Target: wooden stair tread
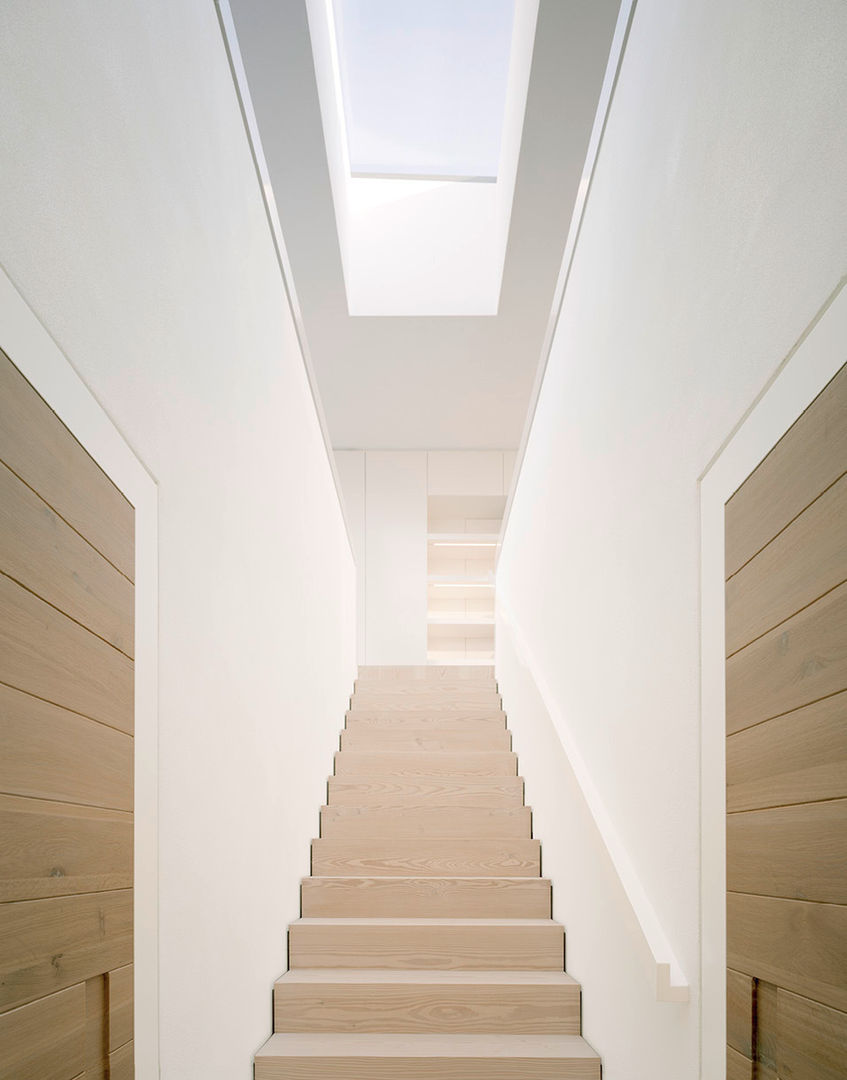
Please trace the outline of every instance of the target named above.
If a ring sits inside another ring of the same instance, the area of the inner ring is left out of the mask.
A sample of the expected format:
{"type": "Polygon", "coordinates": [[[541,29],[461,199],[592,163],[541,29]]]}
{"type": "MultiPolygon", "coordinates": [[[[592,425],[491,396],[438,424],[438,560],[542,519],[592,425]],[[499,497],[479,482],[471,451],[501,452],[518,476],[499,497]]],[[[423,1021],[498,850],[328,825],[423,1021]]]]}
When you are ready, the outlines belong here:
{"type": "Polygon", "coordinates": [[[373,1057],[408,1058],[412,1057],[439,1058],[465,1057],[498,1058],[521,1057],[599,1059],[596,1053],[580,1035],[469,1035],[368,1034],[364,1035],[327,1033],[323,1034],[277,1033],[270,1038],[256,1055],[256,1060],[277,1056],[304,1055],[323,1057],[373,1057]]]}
{"type": "Polygon", "coordinates": [[[320,813],[321,837],[378,839],[383,838],[397,839],[404,838],[413,839],[527,838],[531,837],[531,809],[525,806],[501,807],[470,807],[412,806],[388,809],[366,806],[344,805],[322,807],[320,813]]]}
{"type": "Polygon", "coordinates": [[[289,924],[293,927],[300,926],[362,926],[419,927],[424,926],[499,927],[562,926],[559,922],[550,918],[511,918],[507,919],[485,918],[440,918],[370,917],[302,917],[289,924]]]}
{"type": "Polygon", "coordinates": [[[431,985],[465,986],[482,985],[553,985],[578,986],[578,982],[564,971],[534,970],[486,970],[388,969],[368,968],[358,969],[305,968],[289,970],[277,982],[317,983],[338,982],[354,984],[431,985]]]}

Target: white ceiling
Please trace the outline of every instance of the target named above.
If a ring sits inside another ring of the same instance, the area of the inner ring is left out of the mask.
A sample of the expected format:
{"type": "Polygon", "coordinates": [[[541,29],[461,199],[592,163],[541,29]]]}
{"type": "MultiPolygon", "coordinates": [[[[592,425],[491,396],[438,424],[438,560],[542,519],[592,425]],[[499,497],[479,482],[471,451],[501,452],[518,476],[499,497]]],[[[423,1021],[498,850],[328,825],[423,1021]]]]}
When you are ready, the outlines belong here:
{"type": "Polygon", "coordinates": [[[348,309],[307,19],[305,0],[230,0],[231,6],[331,440],[335,448],[495,448],[518,446],[616,22],[619,0],[541,0],[499,310],[491,316],[350,316],[348,309]]]}

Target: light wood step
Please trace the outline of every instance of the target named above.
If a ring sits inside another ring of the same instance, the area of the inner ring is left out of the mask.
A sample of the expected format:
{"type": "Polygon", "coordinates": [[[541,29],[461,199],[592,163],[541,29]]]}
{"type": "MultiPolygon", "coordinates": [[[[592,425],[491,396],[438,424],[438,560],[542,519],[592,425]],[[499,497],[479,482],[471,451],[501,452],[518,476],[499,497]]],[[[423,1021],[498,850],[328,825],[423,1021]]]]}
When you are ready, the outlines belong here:
{"type": "Polygon", "coordinates": [[[470,680],[466,679],[438,680],[403,679],[383,680],[359,679],[354,682],[354,693],[364,692],[375,693],[407,693],[412,692],[448,694],[460,695],[467,692],[498,692],[496,680],[489,677],[470,680]]]}
{"type": "Polygon", "coordinates": [[[564,930],[560,924],[548,919],[526,920],[377,918],[346,918],[322,919],[302,918],[289,926],[289,968],[374,968],[506,970],[564,970],[564,930]]]}
{"type": "Polygon", "coordinates": [[[392,730],[401,731],[409,729],[423,731],[484,731],[505,729],[506,723],[505,713],[501,712],[488,715],[471,715],[451,714],[447,716],[435,716],[426,712],[419,714],[405,712],[399,716],[390,712],[373,714],[347,711],[345,718],[347,730],[392,730]]]}
{"type": "Polygon", "coordinates": [[[425,706],[409,706],[399,710],[388,707],[373,706],[347,710],[345,717],[348,729],[352,724],[374,721],[399,725],[403,724],[438,723],[450,723],[454,721],[469,721],[473,720],[496,721],[504,727],[506,726],[506,713],[498,707],[487,708],[479,705],[436,709],[425,706]]]}
{"type": "Polygon", "coordinates": [[[409,681],[430,683],[451,682],[460,680],[481,681],[494,679],[494,665],[429,665],[421,666],[361,665],[358,669],[358,681],[378,682],[391,681],[409,681]]]}
{"type": "Polygon", "coordinates": [[[303,878],[301,892],[301,908],[303,917],[403,917],[456,918],[469,917],[503,919],[514,918],[549,918],[551,914],[551,885],[548,879],[527,877],[315,877],[303,878]]]}
{"type": "Polygon", "coordinates": [[[540,845],[538,840],[525,838],[491,839],[355,839],[320,838],[312,841],[312,874],[322,876],[366,876],[494,877],[498,876],[525,877],[540,876],[540,845]]]}
{"type": "Polygon", "coordinates": [[[504,728],[439,730],[435,731],[417,728],[405,729],[386,728],[378,730],[354,727],[341,732],[340,749],[372,751],[376,750],[425,751],[447,752],[472,750],[495,751],[511,751],[511,734],[504,728]]]}
{"type": "Polygon", "coordinates": [[[531,837],[531,810],[527,807],[495,808],[416,807],[398,809],[385,809],[349,806],[322,807],[320,817],[320,836],[327,838],[413,838],[426,837],[475,839],[482,838],[531,837]]]}
{"type": "Polygon", "coordinates": [[[600,1059],[584,1039],[575,1035],[502,1035],[318,1034],[278,1034],[272,1036],[255,1057],[255,1080],[600,1080],[600,1059]]]}
{"type": "Polygon", "coordinates": [[[569,975],[559,971],[455,971],[360,969],[298,969],[287,972],[274,986],[274,1032],[478,1033],[521,1034],[580,1034],[580,987],[569,975]]]}
{"type": "Polygon", "coordinates": [[[524,778],[515,776],[481,777],[374,777],[347,774],[328,778],[328,801],[330,805],[350,805],[379,807],[384,809],[427,805],[493,807],[522,805],[524,800],[524,778]]]}
{"type": "Polygon", "coordinates": [[[460,696],[449,694],[442,695],[417,693],[401,694],[376,694],[357,692],[350,700],[350,710],[355,711],[363,711],[372,709],[397,711],[401,713],[407,709],[418,709],[425,708],[440,713],[449,713],[470,708],[502,711],[502,701],[498,694],[486,691],[477,693],[464,693],[460,696]]]}
{"type": "Polygon", "coordinates": [[[514,753],[505,751],[451,751],[447,752],[429,751],[362,751],[345,750],[335,753],[335,775],[442,776],[484,776],[517,775],[517,758],[514,753]]]}

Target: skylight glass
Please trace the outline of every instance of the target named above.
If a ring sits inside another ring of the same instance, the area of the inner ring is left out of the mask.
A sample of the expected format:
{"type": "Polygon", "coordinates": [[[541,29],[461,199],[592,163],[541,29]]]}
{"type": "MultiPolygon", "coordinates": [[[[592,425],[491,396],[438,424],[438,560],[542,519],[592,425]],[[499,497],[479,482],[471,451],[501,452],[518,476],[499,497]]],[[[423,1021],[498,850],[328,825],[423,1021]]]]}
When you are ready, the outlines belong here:
{"type": "Polygon", "coordinates": [[[492,181],[497,179],[505,107],[514,14],[514,0],[332,0],[350,166],[352,175],[492,181]]]}

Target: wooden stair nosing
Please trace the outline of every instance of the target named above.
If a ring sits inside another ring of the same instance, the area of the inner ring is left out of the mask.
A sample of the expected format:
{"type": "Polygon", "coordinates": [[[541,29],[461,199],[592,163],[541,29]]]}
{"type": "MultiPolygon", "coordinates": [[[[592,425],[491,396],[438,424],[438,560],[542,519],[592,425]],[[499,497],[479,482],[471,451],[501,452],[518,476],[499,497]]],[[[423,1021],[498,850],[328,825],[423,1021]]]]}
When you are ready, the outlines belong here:
{"type": "Polygon", "coordinates": [[[435,839],[425,838],[374,839],[340,839],[324,837],[312,841],[312,873],[318,876],[411,877],[539,877],[541,873],[541,857],[539,840],[532,838],[435,839]]]}
{"type": "Polygon", "coordinates": [[[323,806],[320,811],[320,836],[351,839],[405,838],[458,839],[532,837],[532,810],[525,806],[501,808],[418,807],[383,809],[354,806],[323,806]]]}

